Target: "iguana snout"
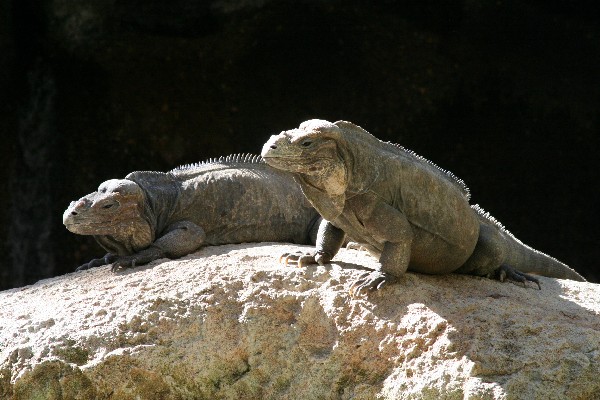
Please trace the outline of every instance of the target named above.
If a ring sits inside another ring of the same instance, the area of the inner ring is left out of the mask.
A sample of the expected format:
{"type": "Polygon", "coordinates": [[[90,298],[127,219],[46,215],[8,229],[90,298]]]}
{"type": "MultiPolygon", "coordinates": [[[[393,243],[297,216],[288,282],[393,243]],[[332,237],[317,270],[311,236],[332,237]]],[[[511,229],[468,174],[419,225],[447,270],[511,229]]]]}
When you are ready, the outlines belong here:
{"type": "Polygon", "coordinates": [[[86,213],[89,209],[93,202],[85,196],[76,201],[72,201],[68,207],[63,214],[63,223],[67,228],[69,230],[75,233],[78,233],[78,227],[80,224],[81,215],[86,213]]]}
{"type": "Polygon", "coordinates": [[[86,211],[91,206],[92,202],[88,198],[84,197],[76,201],[72,201],[67,209],[63,215],[63,221],[66,225],[71,219],[78,217],[77,216],[81,213],[86,211]]]}

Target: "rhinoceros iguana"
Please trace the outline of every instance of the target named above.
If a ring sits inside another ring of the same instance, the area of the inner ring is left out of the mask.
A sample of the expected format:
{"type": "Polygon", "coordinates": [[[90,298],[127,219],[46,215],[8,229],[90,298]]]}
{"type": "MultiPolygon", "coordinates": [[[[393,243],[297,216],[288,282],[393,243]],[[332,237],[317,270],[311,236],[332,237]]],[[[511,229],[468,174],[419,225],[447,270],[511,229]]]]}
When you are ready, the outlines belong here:
{"type": "Polygon", "coordinates": [[[102,259],[94,259],[77,269],[81,270],[112,263],[112,270],[143,264],[162,257],[176,258],[189,254],[203,245],[216,245],[234,243],[271,241],[304,244],[315,243],[320,217],[305,199],[299,187],[290,176],[265,164],[258,155],[233,155],[177,168],[167,173],[138,171],[129,174],[123,179],[114,179],[103,182],[96,191],[71,203],[62,216],[64,224],[71,232],[82,235],[93,235],[97,242],[108,252],[102,259]]]}
{"type": "Polygon", "coordinates": [[[324,218],[318,231],[316,252],[305,255],[284,255],[286,262],[296,262],[300,265],[328,263],[338,251],[346,234],[379,259],[380,269],[362,276],[352,287],[353,293],[377,289],[409,270],[431,274],[440,274],[454,272],[483,276],[495,276],[502,280],[506,278],[524,283],[531,281],[539,285],[539,280],[525,273],[584,281],[583,277],[559,261],[523,244],[477,205],[469,205],[470,194],[463,181],[427,160],[400,146],[380,141],[363,129],[349,122],[341,121],[333,123],[321,120],[310,120],[301,124],[299,128],[273,135],[263,147],[262,156],[269,165],[292,174],[311,203],[324,218]]]}

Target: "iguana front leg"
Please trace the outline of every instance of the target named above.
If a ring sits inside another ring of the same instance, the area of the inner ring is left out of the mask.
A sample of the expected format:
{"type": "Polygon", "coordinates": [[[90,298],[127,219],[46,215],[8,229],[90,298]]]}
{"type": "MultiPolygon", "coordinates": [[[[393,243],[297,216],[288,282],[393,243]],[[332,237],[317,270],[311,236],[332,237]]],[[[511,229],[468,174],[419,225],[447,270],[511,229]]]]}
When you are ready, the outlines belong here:
{"type": "Polygon", "coordinates": [[[168,226],[164,234],[160,237],[147,248],[140,251],[132,255],[118,257],[113,263],[111,270],[115,271],[149,263],[154,260],[165,257],[174,258],[178,258],[186,255],[198,249],[204,242],[206,236],[204,230],[197,225],[189,221],[179,221],[168,226]]]}
{"type": "Polygon", "coordinates": [[[407,270],[405,269],[401,274],[397,267],[403,265],[408,266],[408,262],[404,259],[410,254],[410,247],[407,248],[407,244],[402,242],[396,243],[390,242],[386,242],[383,251],[379,260],[380,268],[368,273],[364,274],[351,286],[350,291],[351,295],[359,296],[363,294],[367,291],[373,291],[381,289],[386,285],[395,281],[397,277],[402,275],[407,270]],[[393,273],[385,271],[395,271],[393,273]]]}
{"type": "Polygon", "coordinates": [[[378,202],[370,208],[357,210],[362,218],[362,222],[365,228],[375,239],[384,241],[383,249],[379,258],[379,268],[371,273],[364,274],[352,285],[350,290],[351,294],[358,296],[363,294],[367,291],[372,291],[380,289],[387,284],[392,282],[398,277],[403,275],[408,268],[410,261],[413,233],[411,225],[404,214],[384,202],[378,202]]]}
{"type": "Polygon", "coordinates": [[[280,256],[280,262],[290,263],[295,264],[299,267],[303,267],[312,264],[316,264],[323,265],[329,263],[337,253],[343,244],[345,237],[344,231],[336,227],[328,221],[323,219],[319,226],[316,243],[316,251],[309,253],[286,253],[280,256]]]}

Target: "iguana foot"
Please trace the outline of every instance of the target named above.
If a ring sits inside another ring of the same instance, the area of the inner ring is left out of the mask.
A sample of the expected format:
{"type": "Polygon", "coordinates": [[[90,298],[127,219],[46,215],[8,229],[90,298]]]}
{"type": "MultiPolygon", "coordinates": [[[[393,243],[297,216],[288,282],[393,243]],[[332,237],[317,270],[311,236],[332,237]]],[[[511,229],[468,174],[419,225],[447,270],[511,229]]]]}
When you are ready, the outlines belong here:
{"type": "Polygon", "coordinates": [[[153,261],[166,256],[165,252],[162,249],[155,245],[151,245],[151,246],[134,254],[125,256],[121,256],[115,259],[112,264],[111,271],[114,272],[130,268],[134,268],[139,265],[144,265],[149,263],[153,261]]]}
{"type": "Polygon", "coordinates": [[[286,266],[289,264],[295,265],[300,268],[313,264],[323,265],[328,263],[332,257],[326,253],[318,251],[313,253],[304,253],[299,251],[294,253],[285,253],[280,256],[279,261],[280,263],[284,263],[286,266]]]}
{"type": "Polygon", "coordinates": [[[522,283],[524,287],[527,287],[527,282],[532,282],[537,284],[539,290],[541,290],[541,286],[539,280],[533,276],[519,271],[507,265],[501,265],[496,271],[496,277],[502,282],[508,279],[508,280],[522,283]]]}
{"type": "Polygon", "coordinates": [[[76,269],[76,273],[77,272],[109,264],[113,262],[116,258],[117,256],[113,254],[109,253],[102,258],[90,260],[88,263],[83,264],[76,269]]]}
{"type": "Polygon", "coordinates": [[[132,255],[130,256],[122,256],[115,260],[112,264],[111,268],[111,272],[115,272],[120,271],[131,268],[135,268],[136,266],[148,263],[150,261],[140,260],[139,255],[132,255]]]}
{"type": "Polygon", "coordinates": [[[391,275],[381,271],[377,270],[363,274],[350,288],[350,294],[353,296],[359,296],[363,294],[367,291],[371,292],[382,288],[386,285],[395,281],[395,278],[391,275]]]}

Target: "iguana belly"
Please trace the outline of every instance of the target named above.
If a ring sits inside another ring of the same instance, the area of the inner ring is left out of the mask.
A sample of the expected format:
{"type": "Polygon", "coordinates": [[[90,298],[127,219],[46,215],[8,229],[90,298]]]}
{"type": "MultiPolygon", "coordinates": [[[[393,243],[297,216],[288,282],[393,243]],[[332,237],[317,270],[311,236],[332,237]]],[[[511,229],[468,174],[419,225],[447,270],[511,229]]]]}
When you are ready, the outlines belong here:
{"type": "MultiPolygon", "coordinates": [[[[384,239],[384,234],[374,224],[367,224],[364,204],[375,200],[373,194],[363,194],[355,197],[347,201],[343,212],[332,224],[345,231],[351,239],[364,245],[370,252],[376,256],[380,255],[386,241],[412,240],[409,269],[414,271],[433,274],[450,272],[460,267],[472,253],[478,238],[479,230],[479,224],[475,215],[467,203],[458,201],[435,208],[430,211],[417,207],[414,203],[410,213],[399,208],[397,204],[391,204],[396,210],[407,218],[412,229],[412,237],[384,239]]],[[[385,227],[388,232],[390,227],[385,227]]]]}

